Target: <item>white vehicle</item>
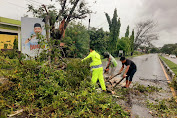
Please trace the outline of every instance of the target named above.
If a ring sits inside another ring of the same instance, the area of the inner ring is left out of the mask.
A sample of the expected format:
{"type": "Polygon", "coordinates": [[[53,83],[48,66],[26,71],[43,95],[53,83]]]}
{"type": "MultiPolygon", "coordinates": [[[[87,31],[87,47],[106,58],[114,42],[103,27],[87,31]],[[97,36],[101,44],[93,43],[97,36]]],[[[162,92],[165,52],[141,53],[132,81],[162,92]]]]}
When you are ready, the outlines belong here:
{"type": "Polygon", "coordinates": [[[169,55],[170,58],[176,58],[176,55],[171,55],[173,54],[169,55]]]}

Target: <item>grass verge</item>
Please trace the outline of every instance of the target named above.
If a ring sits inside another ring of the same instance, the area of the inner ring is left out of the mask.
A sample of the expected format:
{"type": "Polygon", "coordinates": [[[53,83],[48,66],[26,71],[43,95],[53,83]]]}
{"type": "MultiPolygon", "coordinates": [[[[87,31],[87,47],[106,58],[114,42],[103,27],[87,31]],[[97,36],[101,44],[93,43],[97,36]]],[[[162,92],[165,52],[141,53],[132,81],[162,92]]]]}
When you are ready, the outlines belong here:
{"type": "Polygon", "coordinates": [[[176,64],[162,56],[159,57],[169,66],[169,67],[175,74],[177,77],[177,64],[176,64]]]}

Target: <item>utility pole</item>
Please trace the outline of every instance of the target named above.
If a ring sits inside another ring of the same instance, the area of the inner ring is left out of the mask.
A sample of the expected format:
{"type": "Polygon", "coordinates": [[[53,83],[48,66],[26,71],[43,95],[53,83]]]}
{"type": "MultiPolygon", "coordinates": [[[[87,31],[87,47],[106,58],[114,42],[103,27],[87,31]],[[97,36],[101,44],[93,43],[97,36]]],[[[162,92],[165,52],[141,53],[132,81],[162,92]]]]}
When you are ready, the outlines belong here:
{"type": "Polygon", "coordinates": [[[91,19],[91,14],[89,14],[89,19],[88,30],[90,29],[90,25],[91,19]]]}

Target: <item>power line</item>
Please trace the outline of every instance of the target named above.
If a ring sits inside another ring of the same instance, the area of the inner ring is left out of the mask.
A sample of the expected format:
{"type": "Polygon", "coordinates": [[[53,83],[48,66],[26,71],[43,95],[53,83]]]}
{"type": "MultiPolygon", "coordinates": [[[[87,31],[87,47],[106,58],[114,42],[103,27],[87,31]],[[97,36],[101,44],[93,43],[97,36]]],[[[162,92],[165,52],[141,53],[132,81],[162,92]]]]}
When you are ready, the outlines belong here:
{"type": "Polygon", "coordinates": [[[29,0],[24,0],[29,3],[26,4],[31,4],[36,6],[40,6],[42,4],[38,4],[37,2],[37,4],[29,0]]]}
{"type": "Polygon", "coordinates": [[[106,21],[97,26],[98,27],[99,27],[106,23],[108,21],[106,21]]]}
{"type": "Polygon", "coordinates": [[[36,6],[38,4],[38,5],[42,5],[43,3],[38,2],[34,0],[25,0],[27,1],[34,4],[34,2],[36,6]],[[37,4],[36,4],[36,3],[37,3],[37,4]]]}
{"type": "Polygon", "coordinates": [[[25,9],[27,9],[25,7],[12,3],[7,1],[7,3],[8,3],[15,6],[25,9]]]}

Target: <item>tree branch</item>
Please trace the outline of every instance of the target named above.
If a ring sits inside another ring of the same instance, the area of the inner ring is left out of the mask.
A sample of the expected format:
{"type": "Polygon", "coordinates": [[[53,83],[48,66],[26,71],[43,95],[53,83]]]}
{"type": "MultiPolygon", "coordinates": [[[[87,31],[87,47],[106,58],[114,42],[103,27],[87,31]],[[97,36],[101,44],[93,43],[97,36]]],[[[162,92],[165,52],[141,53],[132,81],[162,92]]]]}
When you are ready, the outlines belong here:
{"type": "Polygon", "coordinates": [[[67,18],[66,22],[64,26],[64,30],[65,30],[67,26],[70,21],[70,19],[72,15],[72,14],[74,11],[79,1],[80,0],[76,0],[75,3],[74,3],[72,8],[67,18]]]}

